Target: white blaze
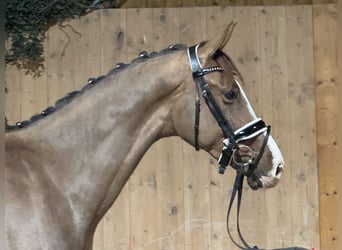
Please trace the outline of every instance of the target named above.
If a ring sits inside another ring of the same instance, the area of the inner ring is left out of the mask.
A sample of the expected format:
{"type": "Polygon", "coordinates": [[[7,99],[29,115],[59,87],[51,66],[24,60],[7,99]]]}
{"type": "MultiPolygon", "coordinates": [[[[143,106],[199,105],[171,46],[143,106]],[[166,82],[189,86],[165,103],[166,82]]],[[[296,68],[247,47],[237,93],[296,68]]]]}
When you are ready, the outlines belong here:
{"type": "Polygon", "coordinates": [[[241,86],[237,80],[235,80],[235,81],[239,88],[241,94],[243,98],[246,102],[247,106],[247,108],[249,112],[254,119],[257,119],[257,117],[254,110],[253,109],[244,91],[241,86]]]}
{"type": "MultiPolygon", "coordinates": [[[[267,174],[271,176],[275,177],[277,172],[278,167],[283,167],[284,165],[284,160],[278,146],[271,135],[270,135],[267,143],[267,147],[268,147],[272,155],[272,162],[273,166],[272,170],[267,174]]],[[[247,108],[249,112],[254,119],[258,119],[255,112],[250,103],[248,99],[246,94],[237,80],[235,80],[237,85],[238,85],[241,95],[245,101],[246,103],[247,108]]]]}

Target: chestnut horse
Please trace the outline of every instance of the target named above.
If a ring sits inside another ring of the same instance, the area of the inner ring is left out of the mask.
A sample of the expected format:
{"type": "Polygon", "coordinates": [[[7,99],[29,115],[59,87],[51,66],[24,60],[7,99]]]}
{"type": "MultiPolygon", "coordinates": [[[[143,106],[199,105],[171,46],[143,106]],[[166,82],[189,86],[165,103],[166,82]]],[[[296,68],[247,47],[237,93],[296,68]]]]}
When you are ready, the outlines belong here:
{"type": "Polygon", "coordinates": [[[257,118],[242,88],[244,83],[238,71],[223,49],[229,40],[235,23],[231,22],[220,36],[187,49],[180,45],[172,46],[158,53],[143,53],[130,64],[119,64],[105,76],[90,80],[82,90],[71,93],[28,121],[20,122],[13,126],[8,126],[5,136],[6,158],[6,224],[8,248],[21,250],[26,249],[57,249],[92,249],[93,237],[97,224],[114,202],[141,159],[152,144],[162,137],[178,136],[198,149],[206,150],[210,155],[219,160],[221,173],[227,165],[242,166],[246,171],[248,183],[253,189],[273,187],[277,184],[282,172],[284,163],[279,149],[269,132],[269,128],[262,120],[257,118]],[[199,108],[199,101],[208,103],[199,108]]]}

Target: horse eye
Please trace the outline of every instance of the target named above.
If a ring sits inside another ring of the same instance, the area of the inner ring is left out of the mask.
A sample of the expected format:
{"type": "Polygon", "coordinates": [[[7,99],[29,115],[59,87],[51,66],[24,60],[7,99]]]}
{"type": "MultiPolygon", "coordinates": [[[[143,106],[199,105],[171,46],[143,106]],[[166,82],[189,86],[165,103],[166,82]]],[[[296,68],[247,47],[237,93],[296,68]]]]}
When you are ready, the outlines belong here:
{"type": "Polygon", "coordinates": [[[225,99],[229,101],[233,101],[237,99],[239,95],[238,91],[237,89],[233,89],[228,92],[224,94],[225,99]]]}

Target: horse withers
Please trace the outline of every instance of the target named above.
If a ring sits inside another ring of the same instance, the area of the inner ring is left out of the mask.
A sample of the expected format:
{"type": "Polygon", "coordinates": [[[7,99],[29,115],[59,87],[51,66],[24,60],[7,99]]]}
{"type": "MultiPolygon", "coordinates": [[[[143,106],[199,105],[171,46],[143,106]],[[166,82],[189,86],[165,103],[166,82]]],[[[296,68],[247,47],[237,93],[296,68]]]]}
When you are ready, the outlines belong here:
{"type": "Polygon", "coordinates": [[[231,60],[223,51],[230,37],[235,23],[230,23],[221,35],[211,40],[189,48],[179,45],[173,46],[158,53],[144,53],[129,64],[119,64],[105,76],[91,80],[81,91],[73,92],[30,120],[18,123],[14,126],[9,126],[5,135],[6,157],[6,224],[8,249],[92,249],[93,237],[97,224],[114,202],[141,159],[152,144],[162,137],[178,136],[198,149],[204,150],[220,161],[221,167],[229,165],[246,168],[249,184],[253,189],[273,187],[277,184],[283,170],[284,162],[277,145],[269,133],[269,128],[262,120],[257,118],[243,90],[244,81],[231,60]],[[201,101],[208,103],[198,108],[201,101]]]}

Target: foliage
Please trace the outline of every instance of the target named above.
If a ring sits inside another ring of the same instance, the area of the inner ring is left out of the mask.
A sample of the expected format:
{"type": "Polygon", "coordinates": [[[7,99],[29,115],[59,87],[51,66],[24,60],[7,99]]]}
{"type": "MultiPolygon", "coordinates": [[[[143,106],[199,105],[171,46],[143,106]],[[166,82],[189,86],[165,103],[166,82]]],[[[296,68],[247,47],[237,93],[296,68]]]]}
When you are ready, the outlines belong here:
{"type": "Polygon", "coordinates": [[[104,1],[84,0],[6,0],[5,17],[6,49],[6,54],[5,59],[6,63],[15,64],[34,72],[41,69],[44,59],[42,58],[43,52],[43,42],[46,30],[52,25],[57,24],[61,24],[61,22],[69,18],[73,18],[81,16],[98,7],[98,4],[104,1]]]}

